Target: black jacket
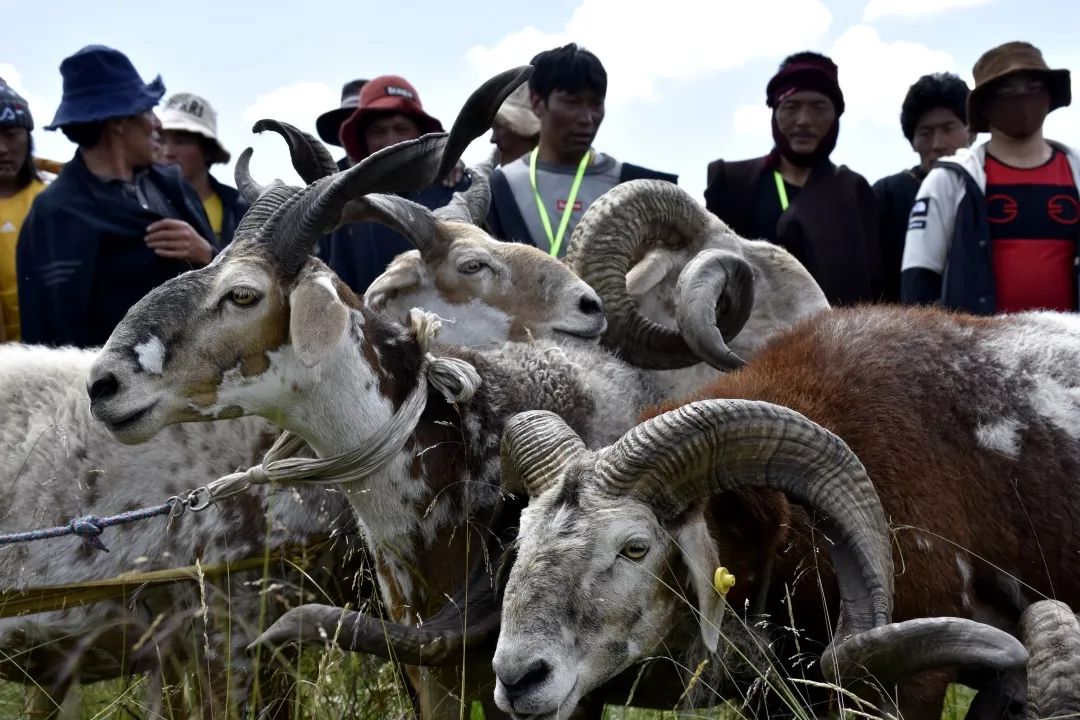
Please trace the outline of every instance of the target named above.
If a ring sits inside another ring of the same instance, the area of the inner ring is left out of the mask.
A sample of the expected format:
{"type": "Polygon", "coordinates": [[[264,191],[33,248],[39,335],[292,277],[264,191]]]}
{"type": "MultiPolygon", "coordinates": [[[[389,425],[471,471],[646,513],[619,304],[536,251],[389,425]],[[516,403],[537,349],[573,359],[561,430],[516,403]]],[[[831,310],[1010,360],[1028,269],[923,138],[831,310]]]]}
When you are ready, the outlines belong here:
{"type": "Polygon", "coordinates": [[[879,235],[882,257],[884,292],[884,299],[889,302],[900,302],[900,281],[903,252],[910,214],[920,185],[925,176],[920,166],[916,167],[881,179],[873,185],[879,206],[879,235]]]}
{"type": "MultiPolygon", "coordinates": [[[[487,221],[489,231],[496,238],[507,241],[536,245],[529,231],[528,227],[504,174],[500,172],[496,172],[491,175],[491,188],[492,200],[487,221]]],[[[678,176],[649,169],[623,162],[619,179],[620,184],[631,180],[642,179],[658,179],[678,184],[678,176]]]]}
{"type": "Polygon", "coordinates": [[[232,242],[236,229],[247,210],[249,205],[237,189],[223,184],[211,175],[209,178],[211,187],[221,200],[223,213],[221,232],[218,243],[222,249],[232,242]]]}
{"type": "MultiPolygon", "coordinates": [[[[408,240],[386,226],[372,222],[358,222],[345,225],[320,241],[319,256],[338,274],[353,291],[362,296],[373,281],[383,273],[388,265],[398,255],[416,247],[408,240]]],[[[438,184],[417,192],[402,194],[403,197],[433,210],[448,204],[454,192],[461,192],[469,187],[470,182],[467,178],[451,188],[438,184]]]]}
{"type": "MultiPolygon", "coordinates": [[[[807,182],[786,210],[780,214],[776,227],[775,242],[789,251],[810,273],[833,305],[849,305],[854,303],[880,301],[884,295],[881,254],[878,235],[879,220],[876,196],[865,178],[845,167],[827,161],[814,168],[807,182]]],[[[769,156],[729,164],[722,160],[715,161],[708,166],[708,186],[705,192],[706,207],[742,237],[754,238],[754,211],[762,182],[773,186],[769,156]]]]}
{"type": "MultiPolygon", "coordinates": [[[[191,263],[158,257],[145,243],[146,227],[165,216],[143,208],[115,185],[102,181],[90,172],[78,151],[57,177],[35,200],[21,229],[16,254],[16,263],[23,343],[62,346],[95,347],[103,345],[129,308],[156,286],[192,268],[191,263]]],[[[150,179],[176,210],[176,219],[185,221],[219,250],[199,197],[175,167],[155,165],[149,169],[150,179]]]]}

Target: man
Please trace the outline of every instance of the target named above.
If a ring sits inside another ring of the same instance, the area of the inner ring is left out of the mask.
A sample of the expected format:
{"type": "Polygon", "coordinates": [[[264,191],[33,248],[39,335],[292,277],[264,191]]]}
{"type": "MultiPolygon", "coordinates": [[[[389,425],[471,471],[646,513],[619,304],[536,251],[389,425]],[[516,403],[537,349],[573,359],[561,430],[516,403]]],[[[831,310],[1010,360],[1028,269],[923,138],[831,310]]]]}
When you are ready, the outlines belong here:
{"type": "Polygon", "coordinates": [[[16,267],[16,248],[20,228],[30,210],[32,202],[45,187],[42,177],[35,165],[31,132],[35,126],[26,100],[0,79],[0,342],[21,340],[16,267]]]}
{"type": "Polygon", "coordinates": [[[836,65],[826,56],[812,52],[802,52],[787,57],[767,85],[767,104],[772,110],[773,150],[765,157],[730,163],[718,159],[708,165],[708,185],[705,193],[706,207],[744,237],[766,239],[785,247],[806,267],[834,306],[879,300],[882,294],[881,259],[878,238],[878,212],[873,190],[862,176],[829,160],[838,138],[839,120],[845,108],[836,65]]]}
{"type": "Polygon", "coordinates": [[[529,84],[522,84],[506,99],[498,111],[492,127],[491,143],[496,145],[499,165],[506,165],[531,152],[539,143],[540,123],[529,102],[529,84]]]}
{"type": "Polygon", "coordinates": [[[167,99],[161,117],[164,145],[164,161],[179,166],[184,179],[194,188],[200,199],[220,248],[230,244],[237,226],[249,206],[237,190],[218,181],[209,171],[214,163],[229,163],[230,154],[223,146],[217,136],[216,111],[204,98],[188,93],[178,93],[167,99]]]}
{"type": "MultiPolygon", "coordinates": [[[[397,143],[416,139],[425,134],[444,131],[441,122],[424,111],[419,95],[413,85],[399,76],[386,75],[373,78],[362,87],[356,109],[341,125],[340,138],[351,164],[358,163],[373,153],[397,143]]],[[[395,256],[414,248],[408,240],[383,225],[365,222],[349,224],[339,229],[320,244],[320,255],[355,292],[362,295],[373,280],[383,273],[395,256]]],[[[405,198],[434,210],[448,203],[454,192],[467,189],[469,182],[460,179],[460,173],[455,184],[438,183],[421,191],[403,194],[405,198]]]]}
{"type": "Polygon", "coordinates": [[[573,43],[537,54],[531,62],[534,69],[528,84],[532,108],[540,121],[539,145],[527,155],[494,171],[491,177],[492,201],[488,223],[493,234],[501,239],[531,244],[555,257],[565,257],[573,231],[584,212],[594,201],[616,185],[633,179],[652,178],[677,183],[677,176],[658,172],[618,161],[609,155],[595,151],[593,144],[604,117],[607,82],[606,70],[594,54],[573,43]]]}
{"type": "Polygon", "coordinates": [[[961,78],[948,72],[923,76],[910,87],[903,102],[900,120],[903,133],[921,162],[912,168],[879,180],[874,186],[880,209],[879,231],[884,279],[884,300],[897,303],[900,296],[900,270],[909,215],[919,187],[937,160],[949,156],[970,145],[974,138],[967,130],[966,102],[969,88],[961,78]]]}
{"type": "Polygon", "coordinates": [[[972,68],[976,84],[967,101],[967,118],[971,132],[990,132],[990,141],[939,162],[922,183],[911,211],[904,250],[901,295],[905,303],[938,303],[946,307],[982,315],[1041,309],[1068,311],[1078,310],[1078,233],[1080,229],[1080,153],[1043,137],[1043,123],[1048,113],[1071,103],[1070,75],[1067,69],[1050,70],[1037,47],[1025,42],[1009,42],[987,51],[972,68]]]}
{"type": "MultiPolygon", "coordinates": [[[[343,147],[340,137],[340,129],[342,124],[355,110],[358,104],[360,90],[368,81],[364,79],[357,79],[348,82],[343,85],[341,92],[340,106],[319,116],[316,121],[316,129],[319,136],[325,143],[339,147],[343,147]]],[[[340,170],[347,169],[350,165],[348,157],[344,156],[336,162],[340,170]]]]}
{"type": "Polygon", "coordinates": [[[20,232],[17,254],[18,288],[24,343],[94,347],[104,343],[127,310],[151,289],[186,270],[209,263],[218,250],[198,196],[173,167],[153,165],[154,108],[165,92],[160,76],[149,84],[144,83],[127,57],[116,49],[97,45],[85,47],[62,62],[63,96],[54,120],[46,129],[60,128],[79,148],[57,177],[37,198],[20,232]]]}

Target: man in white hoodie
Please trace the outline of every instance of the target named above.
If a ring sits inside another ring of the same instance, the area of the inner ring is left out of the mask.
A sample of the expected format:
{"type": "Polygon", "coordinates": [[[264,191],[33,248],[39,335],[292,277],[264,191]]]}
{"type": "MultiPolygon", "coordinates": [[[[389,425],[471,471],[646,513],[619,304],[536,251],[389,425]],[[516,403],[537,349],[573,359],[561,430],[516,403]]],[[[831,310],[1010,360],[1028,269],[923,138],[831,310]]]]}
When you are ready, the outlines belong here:
{"type": "Polygon", "coordinates": [[[921,185],[910,215],[902,265],[901,300],[907,303],[930,303],[982,315],[1041,309],[1072,311],[1080,310],[1080,194],[1080,155],[1073,149],[1043,138],[1043,123],[1048,113],[1071,103],[1069,70],[1048,68],[1039,50],[1026,42],[1010,42],[987,51],[974,66],[975,87],[968,97],[967,112],[971,132],[990,132],[990,141],[937,162],[921,185]]]}

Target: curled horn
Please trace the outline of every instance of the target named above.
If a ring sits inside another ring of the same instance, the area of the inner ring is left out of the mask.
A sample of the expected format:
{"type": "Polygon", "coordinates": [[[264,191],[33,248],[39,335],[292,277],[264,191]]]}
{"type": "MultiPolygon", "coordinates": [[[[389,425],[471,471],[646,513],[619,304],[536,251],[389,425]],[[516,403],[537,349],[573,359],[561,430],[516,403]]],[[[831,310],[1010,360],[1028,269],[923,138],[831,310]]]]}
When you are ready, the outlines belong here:
{"type": "MultiPolygon", "coordinates": [[[[500,621],[501,603],[495,584],[486,570],[486,563],[477,563],[468,581],[468,588],[460,591],[433,616],[419,626],[401,624],[328,605],[308,604],[287,611],[254,641],[249,650],[258,645],[273,647],[295,642],[306,644],[323,644],[331,637],[338,647],[347,651],[365,653],[415,666],[454,666],[460,664],[464,650],[480,644],[497,634],[500,621]]],[[[500,557],[492,557],[491,570],[498,568],[500,557]]]]}
{"type": "Polygon", "coordinates": [[[1020,641],[1008,633],[988,625],[968,619],[951,617],[917,619],[883,625],[861,633],[827,649],[821,660],[822,669],[830,679],[871,675],[880,686],[889,687],[917,673],[942,668],[966,667],[981,670],[1007,671],[1022,668],[1028,659],[1028,652],[1020,641]]]}
{"type": "Polygon", "coordinates": [[[1027,718],[1074,717],[1080,714],[1080,624],[1069,606],[1058,601],[1044,600],[1032,604],[1022,614],[1020,631],[1030,656],[1027,668],[1027,718]]]}
{"type": "Polygon", "coordinates": [[[503,72],[486,82],[472,94],[457,117],[450,133],[430,133],[415,140],[397,144],[374,153],[346,171],[319,180],[305,188],[280,207],[264,226],[263,235],[289,275],[295,275],[303,265],[320,237],[356,215],[352,210],[345,212],[347,204],[370,193],[408,192],[423,189],[446,175],[470,143],[489,129],[502,100],[530,75],[531,67],[526,66],[503,72]]]}
{"type": "MultiPolygon", "coordinates": [[[[680,333],[654,322],[643,315],[626,289],[626,276],[634,260],[642,256],[652,242],[664,242],[693,250],[699,249],[710,235],[726,231],[723,226],[677,185],[657,180],[636,180],[618,185],[601,197],[588,208],[575,229],[566,261],[573,271],[595,289],[600,296],[608,319],[608,329],[603,339],[606,345],[616,348],[630,362],[641,367],[657,369],[673,369],[691,366],[701,361],[680,333]]],[[[738,291],[721,288],[720,292],[733,319],[749,313],[743,305],[746,298],[753,298],[745,286],[738,291]]],[[[729,330],[739,323],[723,320],[721,325],[729,330]]]]}
{"type": "Polygon", "coordinates": [[[713,367],[722,370],[732,370],[745,365],[745,361],[728,347],[727,340],[736,337],[748,319],[754,304],[753,268],[743,257],[726,250],[707,249],[698,253],[681,271],[675,290],[676,320],[685,341],[695,354],[713,367]]]}
{"type": "Polygon", "coordinates": [[[741,488],[777,489],[823,518],[842,599],[839,622],[834,643],[891,622],[893,566],[888,528],[878,496],[860,461],[840,438],[793,410],[765,402],[738,400],[707,400],[689,404],[641,423],[600,454],[596,467],[602,485],[614,494],[629,494],[650,505],[661,519],[672,520],[701,498],[741,488]]]}
{"type": "Polygon", "coordinates": [[[285,184],[276,179],[269,187],[262,185],[253,179],[250,172],[250,160],[254,150],[248,146],[238,157],[234,169],[234,179],[241,194],[250,205],[254,205],[261,197],[274,187],[281,187],[285,184]]]}
{"type": "Polygon", "coordinates": [[[270,119],[262,119],[254,124],[252,131],[258,133],[268,130],[278,133],[285,139],[288,145],[293,166],[305,183],[309,184],[321,178],[336,174],[338,167],[329,152],[321,142],[309,134],[300,130],[291,124],[270,119]]]}
{"type": "Polygon", "coordinates": [[[558,415],[548,411],[529,411],[513,415],[506,423],[501,446],[503,483],[505,488],[515,492],[522,487],[530,497],[537,497],[555,482],[566,465],[573,459],[585,459],[591,456],[583,441],[558,415]]]}

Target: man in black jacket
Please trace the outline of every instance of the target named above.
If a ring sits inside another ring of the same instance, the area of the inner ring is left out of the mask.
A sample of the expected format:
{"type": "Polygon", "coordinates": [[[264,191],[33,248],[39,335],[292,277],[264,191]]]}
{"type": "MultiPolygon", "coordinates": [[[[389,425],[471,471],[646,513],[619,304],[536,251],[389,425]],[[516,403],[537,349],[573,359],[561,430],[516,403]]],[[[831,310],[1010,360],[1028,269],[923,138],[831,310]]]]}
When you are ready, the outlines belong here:
{"type": "Polygon", "coordinates": [[[231,156],[217,137],[217,115],[213,107],[202,97],[189,93],[176,93],[165,102],[161,117],[162,133],[164,137],[163,160],[178,166],[184,178],[197,192],[220,247],[226,247],[232,240],[237,227],[249,205],[236,189],[217,180],[210,172],[211,165],[228,163],[231,156]]]}
{"type": "Polygon", "coordinates": [[[488,218],[488,226],[496,238],[531,244],[555,257],[565,257],[573,230],[589,205],[617,184],[635,179],[652,178],[677,183],[678,177],[621,162],[606,154],[596,152],[592,146],[604,117],[607,82],[606,70],[594,54],[572,43],[537,55],[531,60],[534,70],[529,80],[530,103],[540,120],[539,144],[531,153],[494,171],[491,177],[492,203],[488,218]]]}
{"type": "Polygon", "coordinates": [[[900,118],[902,131],[914,151],[919,154],[920,162],[914,167],[878,180],[873,187],[879,201],[880,217],[880,231],[885,300],[898,303],[900,296],[901,265],[909,218],[920,185],[937,160],[954,155],[959,149],[968,147],[975,137],[967,131],[966,104],[969,88],[961,78],[952,73],[938,73],[923,76],[910,87],[903,103],[900,118]]]}
{"type": "Polygon", "coordinates": [[[772,110],[773,150],[765,157],[736,162],[714,161],[708,165],[708,186],[705,192],[706,207],[743,237],[769,240],[787,249],[811,273],[831,304],[842,305],[881,300],[883,292],[876,197],[866,179],[846,167],[834,165],[829,159],[838,139],[839,120],[845,108],[837,67],[830,58],[808,50],[786,57],[766,87],[766,103],[772,110]]]}
{"type": "Polygon", "coordinates": [[[102,346],[129,308],[153,288],[191,268],[208,264],[218,250],[199,197],[174,167],[153,165],[155,116],[153,110],[165,92],[160,76],[146,85],[125,55],[105,46],[89,46],[62,61],[63,97],[52,124],[44,129],[61,128],[66,136],[79,146],[72,160],[36,199],[21,231],[16,254],[23,341],[30,344],[88,346],[102,346]]]}

